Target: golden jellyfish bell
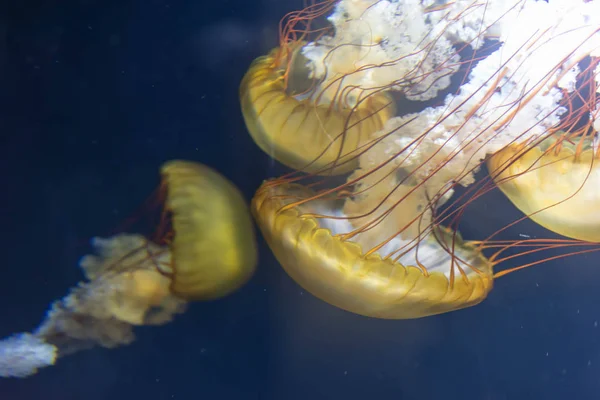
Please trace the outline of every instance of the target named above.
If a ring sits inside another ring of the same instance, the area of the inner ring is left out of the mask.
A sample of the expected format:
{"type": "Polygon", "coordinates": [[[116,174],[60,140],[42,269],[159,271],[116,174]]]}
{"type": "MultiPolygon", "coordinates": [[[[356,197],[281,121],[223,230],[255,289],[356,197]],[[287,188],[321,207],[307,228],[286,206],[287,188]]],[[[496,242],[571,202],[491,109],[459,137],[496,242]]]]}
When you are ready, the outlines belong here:
{"type": "Polygon", "coordinates": [[[475,305],[484,300],[493,286],[493,275],[492,262],[486,259],[475,246],[463,241],[460,236],[440,227],[434,236],[429,237],[397,260],[392,257],[383,258],[378,254],[367,253],[358,243],[345,240],[340,235],[333,232],[334,221],[319,218],[315,215],[332,209],[335,201],[319,200],[297,205],[291,202],[295,199],[307,199],[315,194],[301,185],[291,184],[276,185],[268,181],[258,191],[252,202],[252,211],[265,238],[284,270],[302,287],[323,301],[348,311],[365,316],[389,319],[401,319],[418,318],[447,312],[475,305]],[[453,255],[446,251],[448,247],[453,248],[453,255]]]}
{"type": "Polygon", "coordinates": [[[538,224],[560,235],[590,242],[600,242],[600,160],[589,139],[583,140],[581,148],[562,142],[557,147],[554,139],[550,138],[540,145],[530,148],[514,145],[509,146],[490,157],[487,162],[489,171],[497,185],[516,207],[538,224]]]}
{"type": "Polygon", "coordinates": [[[382,93],[370,95],[363,98],[353,100],[351,105],[343,99],[320,103],[319,94],[311,93],[311,88],[306,85],[308,73],[303,65],[302,46],[298,43],[290,48],[276,48],[267,55],[255,60],[241,82],[240,91],[241,108],[247,128],[256,144],[268,155],[285,165],[294,169],[319,174],[340,174],[348,172],[358,167],[356,156],[372,134],[382,129],[384,124],[394,113],[394,107],[390,98],[382,93]]]}
{"type": "Polygon", "coordinates": [[[253,274],[257,261],[256,243],[250,214],[243,197],[237,188],[219,173],[204,165],[185,161],[172,161],[163,165],[161,172],[167,189],[166,208],[171,214],[174,237],[170,246],[172,253],[172,279],[171,290],[176,295],[189,300],[207,300],[222,297],[241,287],[253,274]]]}

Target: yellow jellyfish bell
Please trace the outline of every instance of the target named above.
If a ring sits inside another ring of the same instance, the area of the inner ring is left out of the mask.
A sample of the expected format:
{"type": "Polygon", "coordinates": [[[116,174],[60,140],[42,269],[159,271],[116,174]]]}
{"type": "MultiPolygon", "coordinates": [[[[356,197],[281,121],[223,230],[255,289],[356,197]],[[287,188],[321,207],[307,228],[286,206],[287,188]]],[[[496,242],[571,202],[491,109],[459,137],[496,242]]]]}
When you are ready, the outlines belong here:
{"type": "Polygon", "coordinates": [[[551,138],[541,144],[530,149],[515,145],[509,146],[493,155],[487,162],[489,171],[497,185],[513,204],[531,219],[547,229],[567,237],[590,242],[600,242],[600,177],[600,161],[589,139],[584,140],[581,147],[575,147],[564,142],[557,147],[553,146],[555,140],[551,138]]]}
{"type": "Polygon", "coordinates": [[[197,163],[182,161],[171,161],[162,166],[162,174],[167,190],[166,207],[172,214],[174,237],[170,247],[173,254],[171,291],[178,296],[190,300],[208,300],[225,296],[243,285],[253,274],[257,261],[256,243],[251,218],[244,199],[238,189],[220,174],[208,167],[197,163]]]}
{"type": "Polygon", "coordinates": [[[367,96],[351,106],[342,101],[327,104],[318,102],[318,94],[310,95],[311,88],[301,88],[307,79],[297,77],[304,68],[302,62],[301,45],[297,44],[289,49],[274,49],[266,56],[260,57],[253,62],[241,83],[240,90],[241,107],[247,128],[256,144],[266,153],[283,164],[294,169],[319,174],[341,174],[355,169],[358,164],[356,157],[362,146],[368,142],[372,134],[382,129],[384,124],[394,113],[394,107],[389,97],[381,93],[367,96]],[[286,52],[291,52],[289,68],[286,52]],[[300,84],[289,84],[302,81],[300,84]]]}
{"type": "Polygon", "coordinates": [[[314,215],[334,206],[327,200],[293,203],[293,199],[307,199],[313,195],[310,190],[300,185],[292,184],[275,185],[268,181],[258,191],[252,202],[252,211],[265,238],[283,268],[298,284],[323,301],[348,311],[365,316],[389,319],[406,319],[423,317],[447,312],[475,305],[484,300],[493,286],[493,264],[483,256],[475,246],[463,241],[459,236],[439,227],[436,238],[431,237],[420,243],[417,249],[404,256],[402,260],[414,260],[402,263],[391,258],[383,258],[378,254],[367,254],[358,243],[343,240],[341,236],[334,233],[325,219],[318,218],[314,215]],[[444,246],[453,247],[453,254],[449,253],[444,246]],[[420,258],[414,253],[421,251],[420,258]]]}

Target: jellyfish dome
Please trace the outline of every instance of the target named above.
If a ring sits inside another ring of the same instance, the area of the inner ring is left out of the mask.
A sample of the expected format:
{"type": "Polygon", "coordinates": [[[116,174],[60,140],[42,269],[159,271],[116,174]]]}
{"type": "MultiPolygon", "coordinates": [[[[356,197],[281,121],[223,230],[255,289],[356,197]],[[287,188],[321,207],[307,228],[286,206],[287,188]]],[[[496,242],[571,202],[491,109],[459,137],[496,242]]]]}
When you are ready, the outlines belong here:
{"type": "Polygon", "coordinates": [[[190,300],[208,300],[222,297],[231,293],[247,282],[254,272],[257,261],[256,241],[251,218],[243,196],[234,185],[217,172],[208,167],[198,163],[179,161],[172,161],[162,166],[162,175],[167,188],[166,209],[171,213],[174,236],[170,248],[173,254],[171,291],[180,297],[190,300]]]}

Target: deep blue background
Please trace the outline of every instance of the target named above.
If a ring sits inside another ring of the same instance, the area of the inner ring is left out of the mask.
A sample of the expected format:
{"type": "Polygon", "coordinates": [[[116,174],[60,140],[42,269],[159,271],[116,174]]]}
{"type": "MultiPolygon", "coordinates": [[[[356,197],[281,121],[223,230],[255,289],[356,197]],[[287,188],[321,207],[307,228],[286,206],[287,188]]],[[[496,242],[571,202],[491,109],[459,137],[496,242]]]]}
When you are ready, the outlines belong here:
{"type": "MultiPolygon", "coordinates": [[[[0,5],[0,124],[1,222],[0,337],[37,327],[49,303],[63,296],[81,277],[76,261],[88,250],[87,238],[108,233],[142,203],[158,183],[157,170],[163,161],[175,158],[196,160],[217,168],[239,186],[249,200],[262,179],[281,172],[251,141],[244,127],[238,103],[238,84],[251,60],[276,44],[278,18],[302,5],[300,1],[255,0],[183,1],[139,0],[24,1],[0,5]]],[[[373,320],[340,311],[310,296],[285,275],[261,239],[259,269],[250,284],[233,296],[217,302],[193,305],[187,313],[164,327],[137,329],[138,339],[133,345],[115,350],[96,349],[68,357],[27,380],[0,380],[0,400],[243,399],[461,399],[493,400],[512,399],[597,399],[600,390],[599,255],[582,256],[544,264],[499,280],[489,299],[475,308],[410,322],[373,320]]],[[[478,238],[478,230],[492,230],[520,214],[499,194],[487,197],[473,209],[466,233],[478,238]]],[[[507,234],[545,234],[542,229],[529,224],[507,234]]]]}

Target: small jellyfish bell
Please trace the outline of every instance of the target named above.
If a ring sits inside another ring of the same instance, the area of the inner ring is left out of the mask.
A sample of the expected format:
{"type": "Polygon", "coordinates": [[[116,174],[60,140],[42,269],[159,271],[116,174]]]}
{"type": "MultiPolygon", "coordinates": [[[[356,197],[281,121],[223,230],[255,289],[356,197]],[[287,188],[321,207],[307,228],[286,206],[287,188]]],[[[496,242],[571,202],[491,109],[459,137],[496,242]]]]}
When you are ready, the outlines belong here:
{"type": "Polygon", "coordinates": [[[190,300],[210,300],[226,296],[241,287],[253,275],[257,261],[256,242],[251,218],[243,196],[235,186],[220,174],[208,167],[197,163],[174,161],[162,166],[163,184],[167,191],[165,210],[171,215],[172,241],[169,246],[173,255],[171,270],[172,283],[171,291],[178,296],[190,300]]]}
{"type": "Polygon", "coordinates": [[[162,183],[157,193],[165,199],[157,236],[151,240],[140,234],[121,233],[108,238],[94,238],[91,243],[96,253],[82,257],[80,264],[85,277],[67,296],[54,302],[40,326],[32,332],[15,335],[0,342],[0,377],[24,377],[35,373],[38,368],[54,364],[56,357],[65,355],[94,346],[111,348],[131,343],[134,339],[133,327],[144,325],[160,325],[170,322],[176,314],[184,312],[189,301],[218,299],[232,293],[246,283],[255,270],[257,256],[254,233],[250,214],[242,195],[234,185],[217,172],[202,164],[185,161],[170,161],[162,166],[162,183]]]}
{"type": "MultiPolygon", "coordinates": [[[[389,117],[380,131],[372,132],[345,164],[355,166],[343,179],[321,176],[304,169],[264,183],[254,197],[251,209],[270,247],[287,273],[310,293],[331,304],[354,313],[378,318],[417,318],[472,306],[484,300],[498,277],[550,259],[599,250],[592,237],[571,235],[574,239],[491,240],[514,223],[506,225],[484,240],[464,241],[457,229],[469,218],[468,207],[497,186],[531,219],[566,236],[565,227],[579,216],[552,210],[542,218],[537,197],[541,182],[522,181],[519,163],[526,167],[538,158],[535,148],[549,155],[569,151],[570,163],[564,179],[547,180],[548,189],[567,193],[579,184],[587,196],[570,205],[572,209],[589,200],[588,211],[599,207],[590,131],[573,127],[575,118],[595,110],[597,86],[588,91],[578,83],[595,66],[600,46],[600,1],[567,0],[453,1],[397,1],[339,0],[328,18],[334,28],[311,41],[304,34],[302,52],[322,99],[335,99],[338,93],[356,89],[366,97],[384,94],[419,102],[433,99],[438,105],[424,106],[417,112],[389,117]],[[508,263],[523,255],[533,256],[567,249],[561,253],[511,267],[508,263]],[[508,186],[522,183],[529,189],[517,192],[534,210],[519,206],[508,186]],[[462,70],[466,75],[451,91],[449,79],[462,70]],[[486,159],[490,177],[478,178],[486,159]],[[545,223],[556,213],[564,217],[560,223],[545,223]],[[587,176],[576,164],[576,159],[587,165],[587,176]],[[563,145],[547,144],[561,134],[563,145]],[[464,49],[470,49],[469,57],[463,59],[464,49]],[[494,272],[500,263],[506,269],[494,272]],[[574,186],[559,189],[565,182],[574,186]]],[[[541,171],[566,167],[550,161],[541,171]]],[[[341,158],[323,166],[335,169],[341,158]]],[[[594,231],[592,227],[578,227],[579,233],[594,231]]]]}

